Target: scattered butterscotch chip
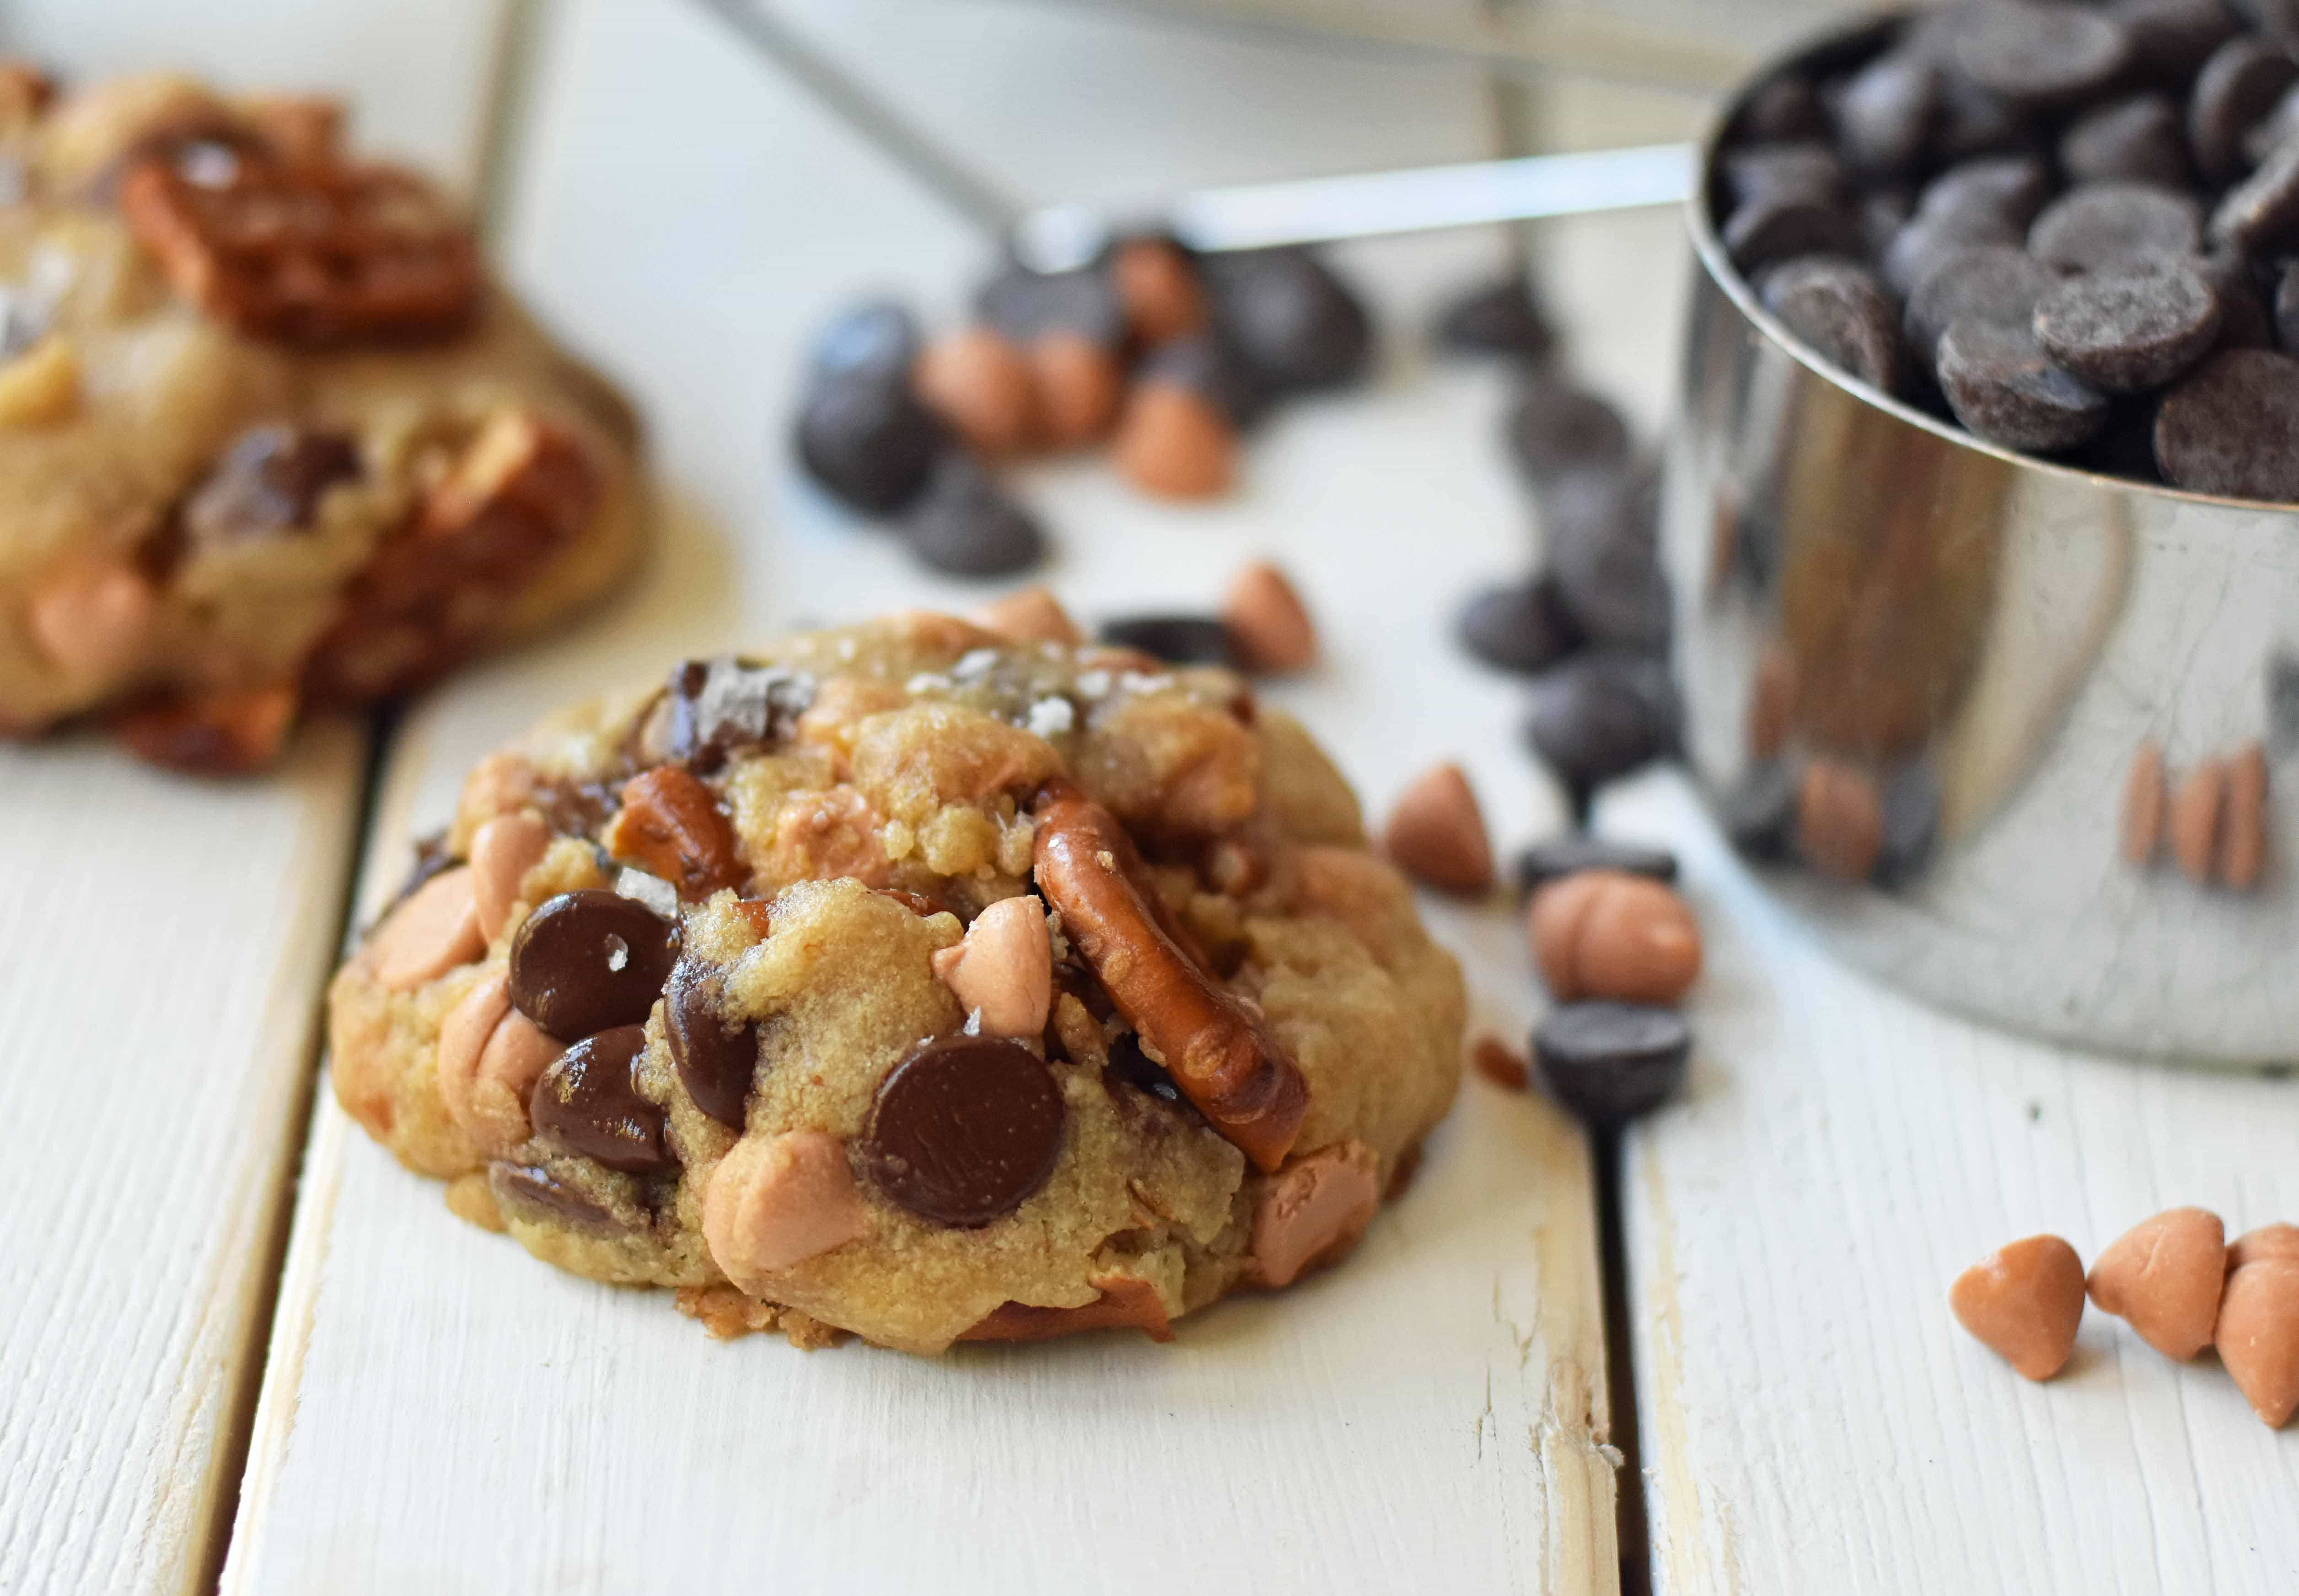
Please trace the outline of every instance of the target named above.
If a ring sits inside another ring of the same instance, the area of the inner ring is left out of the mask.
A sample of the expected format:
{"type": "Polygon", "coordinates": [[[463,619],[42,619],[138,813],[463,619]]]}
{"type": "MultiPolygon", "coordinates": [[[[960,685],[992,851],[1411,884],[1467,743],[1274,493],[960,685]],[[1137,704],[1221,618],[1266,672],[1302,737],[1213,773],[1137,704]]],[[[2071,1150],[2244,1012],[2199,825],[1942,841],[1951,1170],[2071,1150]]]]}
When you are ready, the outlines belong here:
{"type": "Polygon", "coordinates": [[[1031,343],[1025,353],[1036,383],[1038,411],[1050,446],[1058,449],[1076,448],[1100,439],[1115,423],[1124,392],[1125,377],[1116,358],[1100,343],[1077,332],[1058,329],[1042,334],[1031,343]]]}
{"type": "Polygon", "coordinates": [[[2153,740],[2143,740],[2135,751],[2126,783],[2121,811],[2121,855],[2127,863],[2142,867],[2151,863],[2161,842],[2166,804],[2164,762],[2161,749],[2153,740]]]}
{"type": "Polygon", "coordinates": [[[1120,244],[1112,256],[1109,272],[1131,335],[1142,346],[1155,345],[1202,329],[1208,318],[1207,297],[1195,266],[1176,244],[1161,238],[1135,238],[1120,244]]]}
{"type": "Polygon", "coordinates": [[[2267,841],[2267,807],[2268,767],[2262,746],[2253,740],[2228,761],[2225,804],[2217,847],[2217,874],[2220,884],[2234,890],[2247,890],[2256,884],[2263,869],[2267,841]]]}
{"type": "Polygon", "coordinates": [[[1037,382],[1028,360],[1013,343],[988,326],[977,325],[931,342],[921,352],[912,373],[912,385],[918,398],[978,452],[993,459],[1017,456],[1035,446],[1042,436],[1037,382]]]}
{"type": "Polygon", "coordinates": [[[1647,1005],[1672,1005],[1697,979],[1704,958],[1697,922],[1681,898],[1666,885],[1626,872],[1589,869],[1542,887],[1531,898],[1527,924],[1532,955],[1552,995],[1562,1004],[1594,998],[1647,1005]]]}
{"type": "Polygon", "coordinates": [[[2220,1360],[2259,1418],[2271,1428],[2280,1428],[2299,1408],[2299,1258],[2270,1255],[2243,1263],[2227,1277],[2213,1338],[2220,1360]]]}
{"type": "Polygon", "coordinates": [[[2231,1271],[2247,1263],[2272,1258],[2299,1261],[2299,1225],[2284,1222],[2277,1222],[2256,1228],[2236,1238],[2228,1247],[2228,1268],[2231,1271]]]}
{"type": "Polygon", "coordinates": [[[1216,497],[1230,489],[1236,471],[1237,438],[1230,421],[1205,397],[1177,383],[1150,379],[1136,385],[1126,402],[1113,447],[1113,462],[1121,475],[1145,492],[1174,500],[1216,497]]]}
{"type": "Polygon", "coordinates": [[[1963,1327],[2029,1380],[2046,1381],[2060,1371],[2071,1355],[2084,1305],[2087,1279],[2079,1256],[2070,1243],[2054,1235],[2038,1235],[2008,1244],[1963,1271],[1952,1285],[1949,1305],[1963,1327]]]}
{"type": "Polygon", "coordinates": [[[1231,584],[1223,604],[1222,617],[1230,633],[1232,644],[1249,670],[1279,674],[1301,670],[1314,663],[1318,650],[1315,624],[1295,587],[1274,564],[1257,561],[1243,568],[1231,584]]]}
{"type": "Polygon", "coordinates": [[[2228,769],[2223,762],[2210,759],[2198,765],[2180,782],[2169,805],[2168,829],[2173,856],[2183,873],[2198,884],[2209,884],[2217,856],[2228,784],[2228,769]]]}
{"type": "Polygon", "coordinates": [[[2184,1362],[2212,1344],[2227,1264],[2223,1224],[2218,1216],[2195,1207],[2169,1209],[2133,1228],[2096,1257],[2087,1283],[2091,1300],[2104,1311],[2125,1319],[2147,1343],[2166,1356],[2184,1362]]]}
{"type": "Polygon", "coordinates": [[[1486,1035],[1478,1038],[1473,1049],[1472,1059],[1473,1066],[1485,1079],[1504,1088],[1514,1091],[1525,1090],[1529,1080],[1529,1065],[1523,1056],[1495,1038],[1486,1035]]]}
{"type": "Polygon", "coordinates": [[[1768,641],[1758,658],[1753,680],[1747,738],[1750,758],[1761,761],[1775,757],[1784,746],[1790,728],[1796,692],[1796,667],[1794,656],[1784,644],[1776,640],[1768,641]]]}
{"type": "Polygon", "coordinates": [[[1409,784],[1395,803],[1383,832],[1382,848],[1400,868],[1424,883],[1452,894],[1472,897],[1490,890],[1494,876],[1493,858],[1481,809],[1460,765],[1447,762],[1425,773],[1409,784]]]}
{"type": "Polygon", "coordinates": [[[1840,760],[1817,757],[1806,764],[1798,782],[1796,808],[1796,839],[1799,854],[1814,868],[1845,881],[1865,881],[1881,849],[1883,823],[1881,792],[1873,776],[1863,768],[1840,760]]]}
{"type": "Polygon", "coordinates": [[[1049,641],[1073,648],[1085,641],[1083,633],[1052,592],[1042,585],[1034,585],[1004,596],[974,610],[968,618],[987,631],[1015,641],[1049,641]]]}

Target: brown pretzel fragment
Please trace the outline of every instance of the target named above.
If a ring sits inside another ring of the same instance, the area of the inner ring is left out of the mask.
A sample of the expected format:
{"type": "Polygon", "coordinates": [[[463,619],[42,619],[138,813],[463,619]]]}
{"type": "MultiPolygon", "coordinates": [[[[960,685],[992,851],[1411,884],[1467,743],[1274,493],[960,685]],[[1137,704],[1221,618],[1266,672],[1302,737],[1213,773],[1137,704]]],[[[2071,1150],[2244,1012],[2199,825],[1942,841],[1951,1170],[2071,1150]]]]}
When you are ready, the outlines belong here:
{"type": "Polygon", "coordinates": [[[1299,1069],[1257,1013],[1213,980],[1191,940],[1159,897],[1126,832],[1112,815],[1069,782],[1058,779],[1045,785],[1034,806],[1034,870],[1039,889],[1062,914],[1064,927],[1125,1018],[1133,1024],[1183,1092],[1216,1129],[1266,1172],[1279,1168],[1299,1134],[1307,1106],[1307,1086],[1299,1069]]]}
{"type": "Polygon", "coordinates": [[[612,857],[631,862],[675,886],[683,900],[701,901],[723,887],[738,886],[747,873],[737,856],[733,826],[707,785],[682,767],[665,764],[635,776],[621,789],[622,806],[600,839],[612,857]]]}

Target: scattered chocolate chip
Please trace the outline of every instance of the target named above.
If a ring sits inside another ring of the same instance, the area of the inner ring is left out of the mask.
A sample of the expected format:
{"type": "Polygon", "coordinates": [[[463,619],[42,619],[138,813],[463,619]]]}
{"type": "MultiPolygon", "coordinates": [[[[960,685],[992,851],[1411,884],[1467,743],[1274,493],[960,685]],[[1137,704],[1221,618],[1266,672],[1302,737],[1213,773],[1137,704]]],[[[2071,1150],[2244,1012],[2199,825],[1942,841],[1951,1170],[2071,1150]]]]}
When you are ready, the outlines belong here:
{"type": "Polygon", "coordinates": [[[1059,1155],[1064,1139],[1065,1104],[1046,1065],[1025,1046],[1010,1040],[955,1035],[923,1041],[889,1071],[877,1090],[857,1150],[862,1171],[886,1200],[932,1222],[952,1228],[977,1228],[1011,1212],[1046,1183],[1059,1155]]]}
{"type": "Polygon", "coordinates": [[[1720,824],[1729,840],[1740,853],[1758,862],[1775,863],[1787,859],[1793,851],[1797,785],[1795,773],[1785,760],[1769,759],[1749,768],[1718,800],[1720,824]]]}
{"type": "Polygon", "coordinates": [[[818,335],[812,351],[811,373],[818,383],[855,373],[872,374],[883,378],[904,382],[921,349],[922,340],[917,319],[906,307],[889,299],[861,303],[840,314],[818,335]]]}
{"type": "Polygon", "coordinates": [[[1007,495],[972,454],[954,450],[945,451],[934,466],[925,490],[907,513],[902,530],[913,551],[929,566],[950,575],[973,577],[1007,576],[1030,568],[1043,558],[1046,537],[1033,516],[1007,495]]]}
{"type": "Polygon", "coordinates": [[[1768,195],[1737,205],[1727,219],[1721,236],[1730,258],[1744,273],[1752,275],[1767,266],[1805,254],[1849,254],[1857,252],[1863,239],[1858,217],[1844,204],[1791,193],[1768,195]]]}
{"type": "Polygon", "coordinates": [[[1553,767],[1581,803],[1600,783],[1625,774],[1661,755],[1673,745],[1678,720],[1677,697],[1665,664],[1648,657],[1608,649],[1582,653],[1544,674],[1534,682],[1525,734],[1535,751],[1553,767]]]}
{"type": "Polygon", "coordinates": [[[1274,398],[1223,335],[1210,330],[1177,337],[1158,345],[1142,362],[1135,376],[1139,383],[1160,382],[1174,385],[1204,399],[1236,429],[1250,428],[1268,413],[1274,398]]]}
{"type": "Polygon", "coordinates": [[[1847,194],[1843,163],[1832,148],[1817,141],[1775,145],[1752,145],[1729,149],[1720,156],[1719,171],[1726,193],[1735,206],[1776,198],[1800,198],[1823,203],[1840,203],[1847,194]]]}
{"type": "Polygon", "coordinates": [[[796,425],[796,447],[802,466],[820,486],[853,509],[872,516],[892,515],[912,502],[922,490],[947,437],[942,425],[913,394],[903,374],[854,369],[817,383],[805,401],[796,425]]]}
{"type": "Polygon", "coordinates": [[[793,736],[799,718],[812,703],[817,685],[811,674],[785,667],[754,666],[735,657],[724,656],[708,660],[686,660],[672,671],[665,699],[668,715],[668,758],[685,764],[698,774],[710,775],[722,767],[731,755],[749,748],[778,745],[793,736]]]}
{"type": "Polygon", "coordinates": [[[1227,628],[1217,617],[1184,615],[1145,615],[1113,618],[1102,623],[1098,631],[1098,640],[1105,643],[1137,649],[1168,664],[1185,666],[1211,665],[1240,668],[1227,628]]]}
{"type": "Polygon", "coordinates": [[[2256,257],[2284,251],[2299,240],[2299,140],[2294,140],[2273,150],[2256,170],[2223,196],[2210,220],[2209,236],[2215,245],[2256,257]]]}
{"type": "Polygon", "coordinates": [[[1788,262],[1766,276],[1762,291],[1765,303],[1794,334],[1836,368],[1888,393],[1897,386],[1903,345],[1897,310],[1891,298],[1868,270],[1849,260],[1816,258],[1788,262]]]}
{"type": "Polygon", "coordinates": [[[1578,632],[1590,641],[1640,649],[1658,649],[1666,643],[1671,625],[1670,593],[1659,564],[1657,543],[1657,475],[1651,471],[1598,467],[1567,473],[1551,481],[1540,493],[1544,538],[1556,592],[1578,632]]]}
{"type": "Polygon", "coordinates": [[[488,1185],[500,1207],[516,1213],[520,1211],[593,1233],[609,1233],[623,1228],[610,1209],[541,1166],[495,1161],[488,1164],[488,1185]]]}
{"type": "Polygon", "coordinates": [[[1904,49],[1881,55],[1852,75],[1835,108],[1838,140],[1850,164],[1871,174],[1892,176],[1916,167],[1924,153],[1938,110],[1940,73],[1935,63],[1913,50],[1904,49]]]}
{"type": "Polygon", "coordinates": [[[1514,876],[1520,896],[1528,896],[1552,881],[1588,870],[1609,870],[1637,875],[1667,884],[1676,881],[1679,866],[1674,853],[1664,848],[1618,840],[1575,830],[1526,847],[1515,856],[1514,876]]]}
{"type": "Polygon", "coordinates": [[[2192,195],[2145,184],[2115,182],[2081,185],[2062,195],[2038,214],[2028,235],[2028,250],[2040,261],[2065,271],[2095,271],[2189,256],[2198,252],[2203,237],[2201,207],[2192,195]]]}
{"type": "Polygon", "coordinates": [[[1525,383],[1505,419],[1505,439],[1512,456],[1526,477],[1538,487],[1568,472],[1588,467],[1625,466],[1632,451],[1629,428],[1619,412],[1603,398],[1564,381],[1542,377],[1525,383]]]}
{"type": "Polygon", "coordinates": [[[648,1175],[676,1163],[663,1140],[663,1112],[639,1094],[633,1078],[634,1065],[647,1046],[643,1025],[632,1024],[602,1031],[575,1043],[546,1069],[535,1086],[528,1112],[535,1134],[566,1151],[623,1173],[648,1175]]]}
{"type": "Polygon", "coordinates": [[[1908,298],[1902,323],[1909,344],[1928,365],[1936,365],[1938,343],[1952,323],[1970,318],[2007,327],[2024,327],[2031,321],[2037,302],[2057,280],[2054,274],[2020,249],[1995,246],[1958,251],[1940,259],[1918,284],[1908,298]]]}
{"type": "Polygon", "coordinates": [[[1521,271],[1513,271],[1502,280],[1472,289],[1447,304],[1439,313],[1433,332],[1439,347],[1459,353],[1502,355],[1530,361],[1546,356],[1555,343],[1555,333],[1533,297],[1529,278],[1521,271]]]}
{"type": "Polygon", "coordinates": [[[362,475],[359,451],[351,438],[335,433],[306,431],[283,424],[266,424],[249,428],[231,445],[205,480],[184,503],[182,527],[195,545],[214,547],[311,528],[318,500],[328,488],[362,475]]]}
{"type": "Polygon", "coordinates": [[[1690,1044],[1689,1028],[1680,1015],[1667,1008],[1600,1000],[1562,1005],[1545,1016],[1532,1032],[1532,1051],[1541,1078],[1550,1092],[1577,1115],[1593,1124],[1620,1125],[1651,1111],[1679,1089],[1687,1073],[1690,1044]]]}
{"type": "Polygon", "coordinates": [[[2135,182],[2182,190],[2194,182],[2179,108],[2162,93],[2145,93],[2104,105],[2078,117],[2061,136],[2058,150],[2061,165],[2072,183],[2135,182]]]}
{"type": "Polygon", "coordinates": [[[1457,634],[1464,646],[1479,659],[1503,670],[1529,674],[1541,671],[1581,648],[1585,641],[1565,608],[1553,575],[1540,575],[1523,582],[1484,589],[1473,596],[1462,609],[1457,625],[1457,634]]]}
{"type": "Polygon", "coordinates": [[[2299,359],[2262,350],[2228,350],[2214,355],[2168,393],[2157,411],[2154,455],[2166,480],[2179,487],[2206,493],[2279,501],[2299,500],[2299,359]]]}
{"type": "Polygon", "coordinates": [[[602,889],[583,889],[555,895],[530,913],[513,939],[508,963],[513,1006],[549,1034],[569,1042],[607,1030],[642,1023],[662,990],[676,955],[677,930],[640,902],[602,889]]]}
{"type": "Polygon", "coordinates": [[[1207,256],[1199,262],[1212,295],[1214,323],[1260,386],[1275,393],[1298,393],[1352,382],[1364,372],[1372,353],[1372,324],[1363,303],[1314,252],[1293,245],[1207,256]]]}
{"type": "Polygon", "coordinates": [[[1146,1094],[1170,1104],[1180,1105],[1185,1101],[1168,1072],[1143,1052],[1138,1034],[1127,1031],[1108,1046],[1108,1070],[1112,1074],[1146,1094]]]}
{"type": "Polygon", "coordinates": [[[2108,418],[2108,402],[2103,394],[2051,362],[2029,328],[2003,327],[1972,317],[1955,322],[1941,338],[1938,351],[1938,375],[1943,392],[1958,420],[1977,435],[2015,449],[2049,451],[2071,448],[2098,434],[2108,418]]]}
{"type": "Polygon", "coordinates": [[[2202,276],[2189,266],[2170,261],[2154,269],[2137,271],[2103,271],[2068,279],[2048,291],[2038,303],[2033,326],[2037,340],[2053,361],[2091,386],[2111,393],[2130,393],[2166,385],[2212,350],[2219,337],[2220,315],[2218,299],[2202,276]]]}
{"type": "Polygon", "coordinates": [[[2272,111],[2284,94],[2299,81],[2299,67],[2285,52],[2261,37],[2245,35],[2230,38],[2207,58],[2196,77],[2187,111],[2189,149],[2206,179],[2214,184],[2226,184],[2242,170],[2244,135],[2272,111]]]}
{"type": "Polygon", "coordinates": [[[1017,343],[1026,344],[1050,332],[1076,333],[1104,347],[1115,349],[1125,340],[1125,315],[1108,275],[1094,267],[1044,275],[1013,264],[980,288],[975,303],[980,318],[1017,343]]]}
{"type": "Polygon", "coordinates": [[[2063,109],[2112,85],[2130,60],[2130,37],[2121,25],[2096,10],[2056,4],[1981,4],[1963,12],[1955,31],[1955,64],[1968,80],[2007,101],[2036,112],[2063,109]]]}
{"type": "Polygon", "coordinates": [[[724,1012],[724,972],[689,957],[676,964],[665,992],[665,1028],[670,1053],[683,1085],[698,1108],[710,1118],[738,1131],[743,1127],[747,1100],[758,1062],[759,1028],[755,1021],[730,1022],[724,1012]]]}

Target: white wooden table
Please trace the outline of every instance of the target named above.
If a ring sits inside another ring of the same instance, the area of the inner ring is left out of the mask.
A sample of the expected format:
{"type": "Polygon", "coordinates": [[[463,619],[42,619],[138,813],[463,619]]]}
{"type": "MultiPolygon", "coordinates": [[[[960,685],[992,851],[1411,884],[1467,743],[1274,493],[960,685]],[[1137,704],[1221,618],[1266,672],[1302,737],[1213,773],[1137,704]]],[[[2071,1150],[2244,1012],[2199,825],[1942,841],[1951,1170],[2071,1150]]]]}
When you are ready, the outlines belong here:
{"type": "MultiPolygon", "coordinates": [[[[349,904],[373,906],[476,755],[560,700],[785,624],[980,597],[928,575],[792,483],[780,441],[801,350],[825,313],[870,285],[947,314],[983,264],[983,242],[834,120],[670,0],[312,7],[247,0],[152,19],[125,0],[44,0],[0,16],[0,37],[84,70],[185,59],[234,76],[340,85],[374,136],[470,183],[492,171],[503,265],[542,309],[646,405],[662,487],[664,547],[633,593],[573,633],[462,677],[400,722],[363,814],[364,728],[315,727],[273,781],[214,787],[141,773],[92,740],[0,752],[0,1021],[19,1046],[0,1089],[15,1155],[0,1167],[0,1592],[469,1592],[690,1589],[1612,1592],[1648,1551],[1616,1542],[1608,1361],[1633,1368],[1646,1515],[1655,1589],[1713,1592],[2287,1592],[2299,1587],[2299,1433],[2266,1433],[2210,1362],[2174,1370],[2095,1317],[2070,1376],[2031,1388],[1953,1329],[1943,1294],[1956,1269],[2011,1235],[2058,1228],[2087,1253],[2156,1207],[2201,1201],[2241,1225],[2299,1215],[2299,1085],[2172,1074],[2011,1040],[1916,1006],[1838,967],[1764,898],[1666,774],[1610,797],[1604,823],[1676,845],[1712,942],[1693,1090],[1626,1140],[1620,1191],[1599,1193],[1581,1135],[1544,1103],[1471,1080],[1416,1183],[1349,1268],[1282,1300],[1225,1304],[1163,1349],[1118,1337],[922,1362],[854,1346],[808,1356],[761,1337],[720,1347],[656,1297],[563,1278],[456,1220],[314,1092],[316,1001],[349,904]],[[1625,1342],[1605,1344],[1597,1243],[1607,1208],[1626,1220],[1625,1342]]],[[[1465,758],[1506,846],[1556,827],[1558,797],[1513,746],[1517,695],[1446,645],[1443,619],[1470,586],[1528,558],[1528,517],[1492,442],[1501,391],[1490,374],[1432,366],[1407,333],[1444,291],[1499,260],[1496,239],[1455,236],[1345,251],[1393,335],[1369,390],[1291,410],[1254,444],[1239,496],[1195,511],[1145,505],[1091,462],[1042,467],[1024,482],[1061,545],[1048,578],[1082,613],[1208,601],[1243,558],[1269,553],[1295,572],[1326,624],[1330,662],[1276,693],[1332,745],[1374,809],[1424,764],[1465,758]]],[[[996,0],[805,0],[781,12],[1026,199],[1139,197],[1198,183],[1463,158],[1491,148],[1483,85],[1463,66],[1372,60],[996,0]]],[[[1581,363],[1652,429],[1664,422],[1684,254],[1673,217],[1643,214],[1552,227],[1544,266],[1581,363]]],[[[1478,1026],[1520,1037],[1538,1003],[1512,916],[1431,902],[1432,923],[1468,965],[1478,1026]]],[[[1549,131],[1577,144],[1681,130],[1686,106],[1575,91],[1552,97],[1549,131]]]]}

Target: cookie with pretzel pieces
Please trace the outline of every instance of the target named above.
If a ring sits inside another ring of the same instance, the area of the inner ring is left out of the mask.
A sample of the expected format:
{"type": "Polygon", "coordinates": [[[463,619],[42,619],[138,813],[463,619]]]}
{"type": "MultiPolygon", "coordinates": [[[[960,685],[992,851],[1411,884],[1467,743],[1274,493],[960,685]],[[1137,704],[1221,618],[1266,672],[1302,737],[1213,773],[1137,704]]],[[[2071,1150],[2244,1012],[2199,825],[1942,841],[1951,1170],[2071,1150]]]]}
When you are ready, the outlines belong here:
{"type": "Polygon", "coordinates": [[[334,980],[329,1013],[333,1084],[343,1106],[412,1170],[450,1179],[449,1205],[561,1267],[600,1280],[679,1287],[679,1304],[722,1336],[771,1327],[808,1345],[849,1332],[908,1352],[1125,1326],[1166,1339],[1171,1321],[1242,1286],[1279,1287],[1348,1253],[1456,1094],[1465,1000],[1458,966],[1425,935],[1403,879],[1368,850],[1352,792],[1306,732],[1223,669],[1172,669],[1132,650],[1000,634],[949,616],[916,614],[677,666],[665,682],[571,709],[480,764],[465,782],[454,820],[334,980]]]}
{"type": "Polygon", "coordinates": [[[303,707],[360,703],[423,688],[480,649],[534,633],[608,589],[637,552],[636,423],[619,395],[555,346],[485,274],[467,217],[418,174],[355,159],[343,149],[336,108],[321,99],[228,98],[178,77],[126,78],[57,94],[35,72],[0,62],[0,733],[27,735],[83,717],[102,718],[136,753],[163,765],[219,773],[270,764],[303,707]]]}

